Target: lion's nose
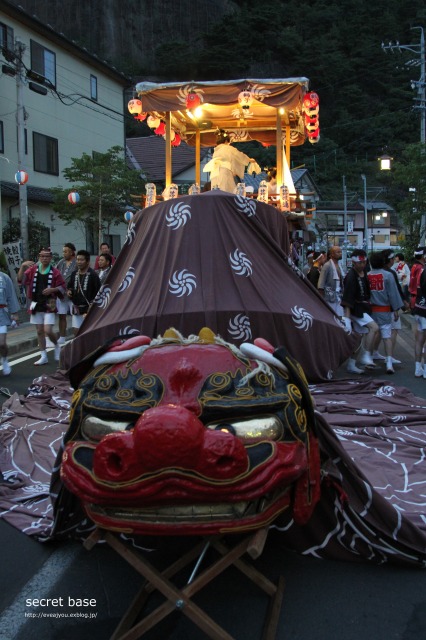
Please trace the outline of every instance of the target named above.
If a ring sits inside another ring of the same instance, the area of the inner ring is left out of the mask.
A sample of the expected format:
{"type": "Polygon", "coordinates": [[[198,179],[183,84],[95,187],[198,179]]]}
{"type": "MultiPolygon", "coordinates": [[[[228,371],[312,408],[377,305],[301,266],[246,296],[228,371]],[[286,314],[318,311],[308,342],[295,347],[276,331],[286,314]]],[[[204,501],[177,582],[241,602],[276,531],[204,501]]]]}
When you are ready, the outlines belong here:
{"type": "Polygon", "coordinates": [[[146,471],[151,471],[170,466],[193,467],[203,447],[205,428],[201,421],[185,407],[169,404],[146,410],[138,420],[134,430],[134,444],[139,459],[146,471]]]}

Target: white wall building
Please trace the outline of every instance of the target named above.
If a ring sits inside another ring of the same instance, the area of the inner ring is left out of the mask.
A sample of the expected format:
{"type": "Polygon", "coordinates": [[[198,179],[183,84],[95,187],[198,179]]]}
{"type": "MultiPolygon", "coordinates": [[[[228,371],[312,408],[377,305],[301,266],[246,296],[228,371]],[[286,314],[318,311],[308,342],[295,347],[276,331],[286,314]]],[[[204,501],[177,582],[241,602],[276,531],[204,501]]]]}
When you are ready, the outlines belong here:
{"type": "MultiPolygon", "coordinates": [[[[61,172],[71,165],[71,160],[84,154],[104,153],[114,145],[125,146],[124,118],[124,89],[130,86],[130,80],[106,62],[89,53],[20,8],[4,0],[0,6],[0,179],[1,188],[0,205],[2,225],[11,217],[20,217],[19,190],[14,174],[20,168],[30,175],[26,186],[28,213],[48,227],[46,242],[52,247],[52,251],[62,255],[63,242],[73,242],[78,249],[87,249],[93,254],[97,253],[98,238],[89,237],[82,225],[77,223],[66,226],[51,209],[49,188],[59,186],[66,188],[68,184],[61,172]],[[21,152],[18,154],[18,137],[21,132],[21,152]]],[[[124,223],[113,227],[115,236],[105,237],[115,254],[121,249],[128,226],[124,223]]]]}

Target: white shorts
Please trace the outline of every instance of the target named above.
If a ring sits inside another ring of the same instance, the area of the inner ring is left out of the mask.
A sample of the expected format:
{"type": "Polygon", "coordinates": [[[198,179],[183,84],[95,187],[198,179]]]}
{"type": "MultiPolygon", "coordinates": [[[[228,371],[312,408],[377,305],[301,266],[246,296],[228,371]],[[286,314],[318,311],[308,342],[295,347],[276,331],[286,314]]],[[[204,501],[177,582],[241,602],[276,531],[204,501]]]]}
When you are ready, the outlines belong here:
{"type": "Polygon", "coordinates": [[[63,299],[63,300],[58,298],[56,302],[57,308],[57,313],[61,315],[64,315],[71,314],[72,303],[71,300],[67,299],[63,299]]]}
{"type": "Polygon", "coordinates": [[[392,329],[392,324],[391,323],[387,324],[379,325],[380,334],[383,339],[387,339],[391,337],[392,329]]]}
{"type": "Polygon", "coordinates": [[[398,318],[395,322],[395,320],[392,320],[391,326],[392,330],[398,330],[402,328],[401,324],[401,320],[399,316],[398,318]]]}
{"type": "Polygon", "coordinates": [[[81,315],[77,314],[76,315],[72,315],[72,327],[76,329],[79,329],[84,321],[85,315],[81,315]]]}
{"type": "Polygon", "coordinates": [[[417,323],[417,327],[419,331],[425,331],[426,329],[426,317],[415,315],[415,318],[417,323]]]}
{"type": "Polygon", "coordinates": [[[375,321],[368,314],[364,313],[362,317],[356,317],[351,315],[350,317],[353,324],[353,328],[355,332],[361,334],[365,334],[369,332],[367,325],[375,321]]]}
{"type": "Polygon", "coordinates": [[[7,326],[5,325],[1,325],[0,328],[0,334],[7,334],[7,326]]]}
{"type": "Polygon", "coordinates": [[[56,320],[56,313],[49,313],[38,312],[30,315],[30,323],[38,325],[54,325],[56,320]]]}

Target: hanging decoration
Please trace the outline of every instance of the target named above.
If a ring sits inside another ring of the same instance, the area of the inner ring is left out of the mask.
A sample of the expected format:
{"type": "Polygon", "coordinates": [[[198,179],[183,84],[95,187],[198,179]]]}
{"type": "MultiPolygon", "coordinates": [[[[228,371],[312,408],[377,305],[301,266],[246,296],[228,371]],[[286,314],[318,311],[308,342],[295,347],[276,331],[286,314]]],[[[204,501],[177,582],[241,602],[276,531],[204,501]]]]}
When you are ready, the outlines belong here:
{"type": "Polygon", "coordinates": [[[128,223],[130,223],[132,220],[134,216],[134,213],[131,211],[129,210],[125,212],[124,217],[125,221],[128,223]]]}
{"type": "MultiPolygon", "coordinates": [[[[170,139],[173,146],[177,146],[178,145],[173,145],[173,143],[176,137],[176,133],[173,129],[171,130],[170,139]]],[[[166,135],[164,132],[163,139],[166,140],[166,135]]]]}
{"type": "Polygon", "coordinates": [[[253,95],[251,91],[249,90],[244,90],[239,93],[238,97],[238,101],[240,106],[243,110],[243,112],[247,113],[248,112],[253,101],[253,95]]]}
{"type": "Polygon", "coordinates": [[[180,145],[181,143],[181,139],[180,135],[176,132],[175,131],[175,135],[171,142],[171,145],[174,147],[176,147],[180,145]]]}
{"type": "Polygon", "coordinates": [[[165,123],[161,121],[157,128],[155,128],[154,132],[156,135],[160,135],[164,136],[166,131],[166,127],[165,123]]]}
{"type": "Polygon", "coordinates": [[[142,113],[142,103],[140,99],[133,99],[128,102],[128,108],[129,112],[133,115],[142,113]]]}
{"type": "Polygon", "coordinates": [[[68,195],[68,200],[70,203],[71,204],[76,204],[80,201],[80,197],[77,191],[71,191],[68,195]]]}
{"type": "Polygon", "coordinates": [[[15,176],[15,180],[19,185],[23,185],[28,182],[29,177],[28,173],[26,171],[20,170],[16,172],[15,176]]]}
{"type": "Polygon", "coordinates": [[[193,91],[192,91],[190,92],[189,92],[186,98],[186,106],[188,110],[192,110],[198,107],[201,103],[201,98],[199,94],[193,91]]]}
{"type": "Polygon", "coordinates": [[[159,126],[161,122],[160,118],[149,115],[147,119],[147,124],[151,129],[155,129],[159,126]]]}
{"type": "Polygon", "coordinates": [[[308,138],[311,143],[317,143],[319,140],[320,129],[319,128],[319,95],[315,92],[309,92],[305,94],[303,101],[304,123],[308,138]]]}

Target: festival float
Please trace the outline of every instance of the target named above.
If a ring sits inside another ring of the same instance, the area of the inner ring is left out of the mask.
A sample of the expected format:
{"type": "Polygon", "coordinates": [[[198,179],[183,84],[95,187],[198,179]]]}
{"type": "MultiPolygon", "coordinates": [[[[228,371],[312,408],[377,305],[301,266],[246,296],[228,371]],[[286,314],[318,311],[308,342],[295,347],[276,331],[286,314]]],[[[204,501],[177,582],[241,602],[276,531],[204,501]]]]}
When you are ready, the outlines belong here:
{"type": "MultiPolygon", "coordinates": [[[[138,637],[178,607],[210,638],[231,637],[192,602],[190,597],[233,563],[273,599],[264,637],[275,638],[284,582],[272,583],[241,556],[260,556],[271,528],[278,532],[283,545],[310,556],[381,563],[389,561],[425,567],[426,537],[422,507],[419,439],[425,440],[423,401],[380,381],[332,381],[332,373],[349,355],[358,342],[301,273],[291,256],[288,221],[294,191],[288,181],[291,146],[319,140],[318,96],[310,91],[307,78],[137,85],[130,112],[164,137],[166,149],[165,180],[169,198],[158,201],[152,184],[148,186],[146,207],[129,217],[126,242],[74,340],[63,348],[62,369],[54,377],[37,379],[24,403],[15,397],[5,404],[8,420],[26,444],[26,425],[18,423],[25,410],[45,421],[45,428],[31,435],[33,458],[8,449],[11,469],[34,469],[3,500],[3,518],[43,540],[77,537],[89,548],[103,539],[169,600],[154,616],[132,625],[126,614],[122,624],[131,635],[116,633],[113,638],[138,637]],[[196,184],[200,182],[199,149],[214,144],[217,129],[227,130],[237,142],[252,139],[277,147],[277,181],[281,189],[278,203],[217,190],[178,196],[172,182],[172,147],[182,139],[196,147],[196,184]],[[194,582],[179,590],[120,538],[121,534],[135,546],[135,539],[154,536],[158,545],[172,536],[187,536],[191,550],[176,562],[182,567],[197,559],[194,582]],[[46,479],[46,464],[34,465],[49,439],[57,456],[46,479]],[[215,549],[220,558],[204,572],[200,569],[207,548],[215,549]],[[25,495],[50,482],[50,491],[36,501],[25,501],[25,495]],[[53,504],[53,518],[43,501],[53,504]],[[56,418],[69,408],[69,416],[56,418]]],[[[1,431],[7,445],[7,426],[1,431]]]]}

